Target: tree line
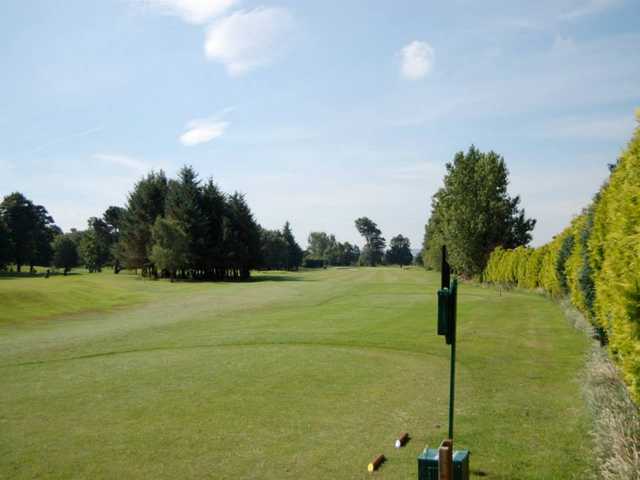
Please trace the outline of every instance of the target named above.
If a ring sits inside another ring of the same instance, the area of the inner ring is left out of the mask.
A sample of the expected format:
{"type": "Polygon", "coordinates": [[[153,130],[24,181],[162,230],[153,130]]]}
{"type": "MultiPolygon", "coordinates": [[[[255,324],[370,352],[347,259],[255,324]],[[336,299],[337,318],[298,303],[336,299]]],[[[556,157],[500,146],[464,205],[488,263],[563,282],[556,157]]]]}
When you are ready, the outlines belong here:
{"type": "Polygon", "coordinates": [[[65,274],[74,266],[83,265],[92,273],[109,266],[117,273],[123,268],[139,270],[144,276],[199,279],[206,280],[247,279],[254,268],[297,269],[302,262],[303,251],[297,243],[287,221],[282,230],[264,230],[256,221],[243,195],[237,192],[229,195],[222,192],[212,180],[202,182],[192,168],[184,166],[176,179],[168,179],[163,172],[151,172],[135,184],[124,207],[111,206],[99,217],[89,218],[87,230],[62,233],[44,207],[35,204],[19,193],[8,195],[0,205],[0,269],[14,264],[18,272],[25,265],[53,266],[63,269],[65,274]]]}
{"type": "Polygon", "coordinates": [[[368,217],[361,217],[355,220],[355,226],[365,242],[363,249],[348,242],[337,242],[335,235],[322,232],[311,232],[308,237],[308,247],[304,255],[303,265],[307,267],[338,266],[353,266],[357,265],[376,266],[381,264],[392,265],[410,265],[413,260],[409,239],[400,234],[391,239],[389,247],[385,252],[386,241],[376,223],[368,217]]]}
{"type": "Polygon", "coordinates": [[[631,140],[616,164],[612,165],[610,175],[589,206],[550,242],[538,248],[498,248],[493,251],[483,275],[484,281],[533,289],[541,288],[553,297],[569,296],[572,304],[588,318],[600,333],[603,343],[608,342],[610,353],[620,367],[633,399],[640,404],[640,127],[637,127],[631,140]]]}
{"type": "Polygon", "coordinates": [[[91,272],[98,272],[107,266],[117,273],[124,269],[134,269],[144,276],[204,280],[247,279],[252,269],[296,270],[301,266],[311,267],[390,264],[407,265],[413,261],[409,239],[400,234],[392,238],[386,251],[386,241],[376,223],[367,217],[356,218],[355,227],[366,242],[361,250],[358,245],[337,241],[334,235],[321,232],[312,232],[308,238],[308,246],[305,251],[298,245],[288,222],[279,230],[265,229],[259,225],[243,195],[239,193],[223,194],[212,179],[202,182],[192,167],[184,166],[175,179],[169,179],[163,171],[149,173],[135,184],[124,207],[111,206],[99,217],[91,217],[85,230],[74,229],[64,234],[43,206],[35,204],[19,192],[6,196],[0,205],[0,270],[14,264],[19,273],[25,264],[32,269],[37,265],[61,268],[65,274],[78,265],[83,265],[91,272]]]}

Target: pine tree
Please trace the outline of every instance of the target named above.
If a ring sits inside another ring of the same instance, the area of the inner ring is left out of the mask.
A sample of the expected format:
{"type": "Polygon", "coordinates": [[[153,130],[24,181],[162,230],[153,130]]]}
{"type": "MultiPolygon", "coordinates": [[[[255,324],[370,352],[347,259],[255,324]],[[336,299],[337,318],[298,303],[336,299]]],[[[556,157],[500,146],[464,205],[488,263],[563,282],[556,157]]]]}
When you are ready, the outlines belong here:
{"type": "Polygon", "coordinates": [[[152,172],[137,183],[129,196],[121,230],[121,245],[119,249],[120,261],[130,268],[141,268],[144,275],[152,273],[154,269],[149,257],[152,244],[152,235],[151,230],[158,216],[164,216],[168,184],[167,179],[163,171],[157,173],[152,172]]]}
{"type": "Polygon", "coordinates": [[[297,270],[302,263],[303,253],[302,249],[296,241],[291,229],[289,221],[287,221],[284,226],[282,233],[285,240],[287,244],[287,255],[286,268],[289,270],[297,270]]]}
{"type": "Polygon", "coordinates": [[[224,249],[230,276],[236,278],[247,279],[250,274],[250,269],[256,267],[260,260],[260,237],[259,228],[242,194],[237,192],[229,197],[227,204],[227,213],[224,225],[224,249]]]}
{"type": "Polygon", "coordinates": [[[192,167],[186,166],[179,171],[178,180],[169,181],[166,200],[165,215],[177,223],[186,235],[188,244],[186,256],[186,268],[189,269],[192,277],[199,277],[203,276],[202,266],[206,255],[206,217],[203,211],[202,191],[197,174],[192,167]]]}
{"type": "Polygon", "coordinates": [[[169,272],[171,279],[175,279],[177,270],[184,268],[187,264],[189,243],[188,237],[176,220],[168,218],[158,217],[152,229],[153,245],[151,250],[150,259],[159,270],[169,272]]]}

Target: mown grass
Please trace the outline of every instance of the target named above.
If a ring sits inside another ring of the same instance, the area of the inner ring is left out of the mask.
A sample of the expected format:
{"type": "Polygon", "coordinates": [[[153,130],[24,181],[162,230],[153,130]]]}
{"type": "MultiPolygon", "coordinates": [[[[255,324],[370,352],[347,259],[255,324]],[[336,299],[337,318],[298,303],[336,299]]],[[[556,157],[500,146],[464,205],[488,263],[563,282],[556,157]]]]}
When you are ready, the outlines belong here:
{"type": "MultiPolygon", "coordinates": [[[[435,333],[435,293],[438,276],[417,269],[365,268],[262,275],[248,283],[176,283],[145,281],[130,275],[86,274],[69,277],[0,280],[0,478],[258,478],[262,479],[371,478],[365,467],[375,454],[385,453],[389,461],[372,477],[392,479],[417,478],[416,457],[427,443],[434,446],[446,436],[449,350],[435,333]],[[410,431],[412,439],[406,448],[396,451],[392,446],[398,432],[410,431]]],[[[499,291],[465,284],[460,289],[456,445],[471,449],[472,470],[491,479],[545,479],[584,478],[591,467],[587,410],[581,398],[578,378],[588,346],[587,338],[567,325],[560,307],[536,294],[499,291]]]]}

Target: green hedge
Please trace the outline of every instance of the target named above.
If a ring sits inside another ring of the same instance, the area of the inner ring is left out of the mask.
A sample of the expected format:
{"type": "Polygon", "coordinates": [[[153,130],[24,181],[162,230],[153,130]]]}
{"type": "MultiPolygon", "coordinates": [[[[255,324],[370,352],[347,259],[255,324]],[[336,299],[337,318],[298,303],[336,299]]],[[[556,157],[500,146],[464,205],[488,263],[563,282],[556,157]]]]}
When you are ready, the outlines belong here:
{"type": "Polygon", "coordinates": [[[574,219],[568,227],[547,244],[536,249],[520,247],[512,250],[496,248],[491,255],[483,275],[483,281],[532,289],[539,288],[556,297],[568,295],[574,305],[596,326],[607,332],[610,352],[621,369],[635,401],[640,403],[640,128],[637,128],[633,137],[618,162],[613,168],[609,179],[595,197],[593,203],[574,219]]]}

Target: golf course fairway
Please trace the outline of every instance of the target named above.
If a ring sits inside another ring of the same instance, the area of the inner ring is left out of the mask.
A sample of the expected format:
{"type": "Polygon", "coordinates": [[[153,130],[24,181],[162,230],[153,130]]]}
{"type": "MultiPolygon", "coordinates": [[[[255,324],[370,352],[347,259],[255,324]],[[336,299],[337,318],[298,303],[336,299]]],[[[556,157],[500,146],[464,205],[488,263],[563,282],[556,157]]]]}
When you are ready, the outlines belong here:
{"type": "MultiPolygon", "coordinates": [[[[417,268],[382,267],[333,269],[301,272],[254,273],[250,282],[208,283],[153,281],[123,272],[30,278],[26,275],[0,277],[0,479],[40,478],[385,479],[417,479],[416,458],[425,445],[437,446],[447,433],[449,349],[436,333],[436,293],[440,276],[417,268]],[[381,452],[388,458],[379,471],[367,473],[367,464],[381,452]],[[412,436],[405,448],[394,450],[395,438],[405,430],[412,436]]],[[[590,467],[589,415],[581,395],[580,379],[589,340],[567,323],[559,306],[539,294],[493,289],[462,282],[459,294],[455,447],[470,449],[472,475],[495,479],[581,479],[590,467]]]]}

